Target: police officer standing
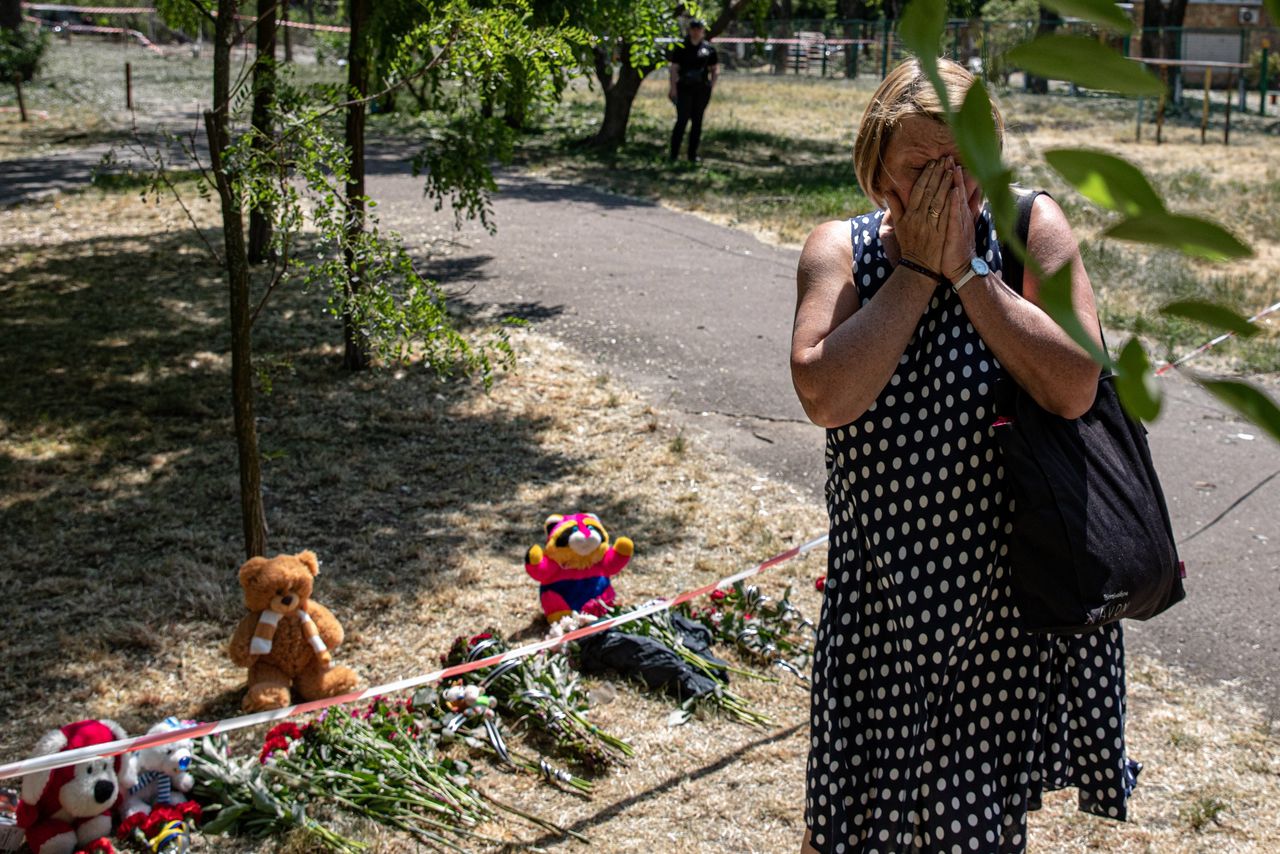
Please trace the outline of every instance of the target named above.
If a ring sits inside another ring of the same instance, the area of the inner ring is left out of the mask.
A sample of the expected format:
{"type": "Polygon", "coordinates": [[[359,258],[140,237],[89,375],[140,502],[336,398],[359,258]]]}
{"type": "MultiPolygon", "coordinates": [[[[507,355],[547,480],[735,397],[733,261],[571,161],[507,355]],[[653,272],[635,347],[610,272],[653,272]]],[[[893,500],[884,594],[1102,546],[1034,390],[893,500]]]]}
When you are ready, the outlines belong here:
{"type": "Polygon", "coordinates": [[[676,161],[687,124],[691,124],[688,147],[688,158],[691,163],[698,163],[697,152],[701,133],[702,119],[718,76],[719,68],[716,49],[706,39],[705,24],[700,20],[694,19],[689,22],[688,33],[683,43],[669,50],[670,74],[669,97],[677,107],[677,119],[671,136],[670,159],[676,161]]]}

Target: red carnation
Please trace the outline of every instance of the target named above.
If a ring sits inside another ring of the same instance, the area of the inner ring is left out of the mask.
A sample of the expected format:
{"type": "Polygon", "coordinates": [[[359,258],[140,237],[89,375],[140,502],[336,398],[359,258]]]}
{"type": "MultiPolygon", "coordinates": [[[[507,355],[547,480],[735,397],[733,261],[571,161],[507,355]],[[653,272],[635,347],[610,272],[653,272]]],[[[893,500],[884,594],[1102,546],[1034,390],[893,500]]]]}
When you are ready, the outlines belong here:
{"type": "Polygon", "coordinates": [[[715,589],[709,594],[711,599],[715,601],[719,601],[726,598],[727,594],[724,590],[720,589],[715,589]]]}
{"type": "Polygon", "coordinates": [[[814,585],[816,590],[820,592],[825,591],[826,580],[826,576],[824,575],[816,578],[814,585]]]}
{"type": "Polygon", "coordinates": [[[203,817],[201,804],[193,800],[189,800],[172,807],[179,815],[183,819],[193,823],[197,823],[201,821],[203,817]]]}
{"type": "Polygon", "coordinates": [[[117,830],[117,837],[122,840],[126,839],[134,829],[140,829],[148,817],[148,814],[143,812],[137,812],[132,814],[122,821],[117,830]]]}
{"type": "Polygon", "coordinates": [[[269,738],[265,741],[259,757],[260,763],[265,763],[270,756],[275,752],[279,750],[286,750],[289,744],[288,740],[279,736],[269,738]]]}
{"type": "Polygon", "coordinates": [[[278,737],[292,740],[301,737],[301,730],[296,724],[290,721],[284,721],[268,731],[266,738],[269,740],[278,737]]]}
{"type": "Polygon", "coordinates": [[[485,640],[491,639],[494,636],[488,632],[475,635],[470,638],[469,645],[474,646],[485,640]]]}

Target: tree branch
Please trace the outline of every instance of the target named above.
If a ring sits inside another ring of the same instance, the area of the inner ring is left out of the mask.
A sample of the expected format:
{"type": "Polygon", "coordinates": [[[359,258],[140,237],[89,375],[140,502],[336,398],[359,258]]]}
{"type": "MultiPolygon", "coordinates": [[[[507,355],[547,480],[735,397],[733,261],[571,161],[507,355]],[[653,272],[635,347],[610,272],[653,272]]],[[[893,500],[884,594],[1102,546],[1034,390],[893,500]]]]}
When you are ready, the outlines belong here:
{"type": "Polygon", "coordinates": [[[753,0],[733,0],[726,4],[720,14],[712,23],[707,32],[707,37],[713,39],[721,34],[742,12],[753,0]]]}
{"type": "MultiPolygon", "coordinates": [[[[310,121],[318,121],[337,111],[350,107],[373,102],[424,76],[433,69],[444,59],[453,43],[460,37],[461,33],[455,30],[439,53],[422,68],[410,75],[394,83],[389,84],[381,91],[356,99],[352,99],[335,104],[311,117],[310,121]]],[[[278,146],[292,136],[295,131],[291,130],[279,137],[273,144],[272,149],[278,146]]]]}
{"type": "Polygon", "coordinates": [[[202,15],[209,23],[216,24],[216,16],[212,11],[207,9],[197,0],[189,0],[192,6],[194,6],[198,13],[202,15]]]}
{"type": "Polygon", "coordinates": [[[595,45],[592,50],[594,59],[595,73],[602,86],[603,90],[607,93],[613,88],[614,83],[613,74],[609,66],[608,58],[612,51],[606,52],[605,48],[599,45],[595,45]]]}

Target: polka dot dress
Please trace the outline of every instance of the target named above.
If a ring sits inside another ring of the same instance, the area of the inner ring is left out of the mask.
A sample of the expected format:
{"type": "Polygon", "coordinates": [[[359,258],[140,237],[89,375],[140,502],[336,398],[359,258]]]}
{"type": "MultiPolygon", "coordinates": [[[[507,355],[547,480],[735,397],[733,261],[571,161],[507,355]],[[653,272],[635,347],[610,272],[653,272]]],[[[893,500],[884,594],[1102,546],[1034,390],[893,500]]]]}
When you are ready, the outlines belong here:
{"type": "MultiPolygon", "coordinates": [[[[1039,808],[1042,791],[1077,786],[1080,810],[1121,820],[1140,767],[1127,759],[1124,746],[1125,696],[1122,631],[1118,623],[1073,639],[1035,635],[1021,631],[1005,561],[1011,504],[992,427],[994,385],[1005,373],[966,317],[958,296],[940,286],[887,386],[863,417],[827,433],[827,500],[830,522],[829,567],[814,659],[811,731],[805,814],[813,846],[824,854],[871,852],[1019,852],[1026,849],[1026,812],[1039,808]]],[[[872,299],[892,271],[879,237],[882,213],[852,219],[855,282],[863,305],[872,299]]],[[[1001,265],[988,214],[977,227],[977,246],[995,270],[1001,265]]]]}

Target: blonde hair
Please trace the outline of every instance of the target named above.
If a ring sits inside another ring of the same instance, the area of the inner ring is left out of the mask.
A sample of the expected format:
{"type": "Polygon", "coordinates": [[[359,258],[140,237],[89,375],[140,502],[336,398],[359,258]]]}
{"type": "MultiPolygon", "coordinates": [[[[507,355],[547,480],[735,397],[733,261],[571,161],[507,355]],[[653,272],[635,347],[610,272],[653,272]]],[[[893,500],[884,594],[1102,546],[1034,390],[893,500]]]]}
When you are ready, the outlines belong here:
{"type": "MultiPolygon", "coordinates": [[[[879,190],[883,176],[883,159],[893,133],[904,118],[915,115],[924,116],[943,123],[946,113],[938,96],[916,59],[912,58],[900,63],[885,78],[875,92],[863,115],[855,143],[854,156],[855,174],[864,193],[875,205],[884,206],[879,190]]],[[[938,72],[945,84],[952,111],[958,111],[970,86],[975,82],[974,76],[961,65],[946,59],[938,58],[938,72]]],[[[992,114],[998,138],[1003,146],[1004,121],[998,106],[992,101],[992,114]]]]}

